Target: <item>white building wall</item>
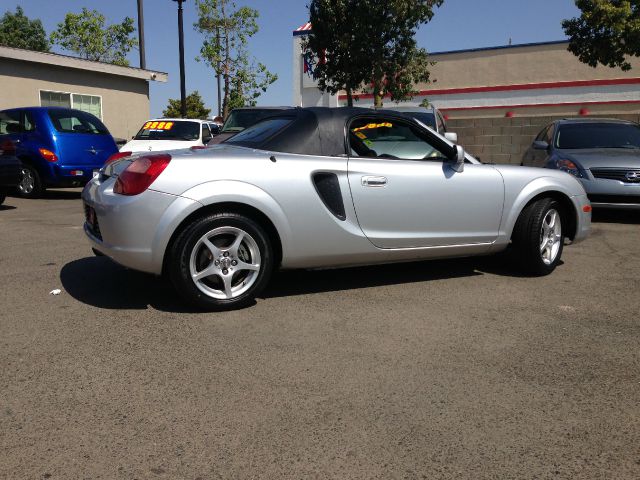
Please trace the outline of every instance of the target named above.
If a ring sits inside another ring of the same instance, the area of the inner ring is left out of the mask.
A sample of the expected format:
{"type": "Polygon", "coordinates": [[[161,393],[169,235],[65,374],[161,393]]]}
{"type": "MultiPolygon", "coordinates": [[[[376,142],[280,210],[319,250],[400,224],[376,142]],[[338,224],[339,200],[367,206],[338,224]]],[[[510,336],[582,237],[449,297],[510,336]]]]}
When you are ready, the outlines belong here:
{"type": "Polygon", "coordinates": [[[310,74],[304,72],[304,62],[303,57],[302,42],[304,35],[294,33],[293,38],[293,105],[303,107],[312,107],[316,106],[335,107],[339,106],[338,96],[321,92],[317,85],[317,83],[310,74]]]}

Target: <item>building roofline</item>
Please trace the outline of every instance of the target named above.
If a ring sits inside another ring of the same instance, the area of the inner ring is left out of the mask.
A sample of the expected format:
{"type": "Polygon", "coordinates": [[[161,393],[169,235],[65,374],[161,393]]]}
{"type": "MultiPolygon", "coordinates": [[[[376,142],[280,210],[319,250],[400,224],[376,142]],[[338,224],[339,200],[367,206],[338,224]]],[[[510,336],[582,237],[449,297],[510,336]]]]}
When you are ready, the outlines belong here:
{"type": "Polygon", "coordinates": [[[168,74],[164,72],[145,70],[133,67],[122,66],[101,62],[92,61],[70,56],[55,53],[45,52],[40,52],[3,46],[0,46],[0,59],[4,58],[28,62],[44,64],[68,68],[97,72],[149,81],[167,82],[168,78],[168,74]]]}
{"type": "Polygon", "coordinates": [[[556,40],[554,41],[538,42],[518,44],[487,47],[446,51],[433,52],[429,52],[430,56],[437,55],[452,54],[465,53],[498,50],[510,49],[527,47],[531,47],[553,45],[568,44],[570,40],[556,40]]]}

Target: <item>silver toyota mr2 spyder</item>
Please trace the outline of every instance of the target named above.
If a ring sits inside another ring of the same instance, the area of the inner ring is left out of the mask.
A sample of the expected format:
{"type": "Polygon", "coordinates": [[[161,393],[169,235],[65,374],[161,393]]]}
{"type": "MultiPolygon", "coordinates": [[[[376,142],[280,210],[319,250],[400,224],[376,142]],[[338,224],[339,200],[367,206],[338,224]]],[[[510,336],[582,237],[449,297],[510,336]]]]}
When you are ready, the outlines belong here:
{"type": "Polygon", "coordinates": [[[580,182],[565,172],[515,166],[481,164],[462,149],[411,117],[398,112],[351,108],[296,108],[276,114],[211,148],[114,157],[86,186],[83,193],[86,221],[84,228],[94,250],[129,268],[169,277],[182,297],[200,308],[216,310],[246,306],[265,287],[274,269],[323,268],[490,254],[509,249],[521,267],[533,276],[551,273],[560,261],[565,240],[576,242],[585,238],[590,230],[591,207],[580,182]]]}

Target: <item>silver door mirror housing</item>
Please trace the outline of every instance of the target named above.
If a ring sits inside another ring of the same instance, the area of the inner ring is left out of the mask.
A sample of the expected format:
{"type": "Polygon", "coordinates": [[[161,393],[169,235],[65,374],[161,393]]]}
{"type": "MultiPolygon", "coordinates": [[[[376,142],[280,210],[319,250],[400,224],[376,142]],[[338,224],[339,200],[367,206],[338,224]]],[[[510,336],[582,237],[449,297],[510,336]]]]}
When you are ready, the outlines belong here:
{"type": "Polygon", "coordinates": [[[455,145],[455,155],[452,163],[452,167],[454,171],[460,173],[464,171],[465,153],[463,147],[459,145],[455,145]]]}
{"type": "Polygon", "coordinates": [[[458,137],[457,133],[451,132],[445,132],[444,135],[445,138],[453,143],[457,143],[458,141],[458,137]]]}
{"type": "Polygon", "coordinates": [[[545,141],[539,140],[537,140],[533,142],[532,147],[533,149],[538,150],[548,150],[549,146],[549,144],[545,141]]]}

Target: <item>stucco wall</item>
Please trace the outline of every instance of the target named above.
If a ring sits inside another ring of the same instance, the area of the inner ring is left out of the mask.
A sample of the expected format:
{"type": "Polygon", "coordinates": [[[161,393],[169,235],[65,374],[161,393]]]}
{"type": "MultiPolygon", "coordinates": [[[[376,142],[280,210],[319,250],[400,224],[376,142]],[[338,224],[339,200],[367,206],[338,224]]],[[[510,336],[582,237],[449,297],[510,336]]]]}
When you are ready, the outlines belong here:
{"type": "Polygon", "coordinates": [[[0,109],[40,105],[40,90],[48,90],[101,96],[103,121],[114,137],[128,139],[137,132],[143,122],[149,118],[150,111],[149,100],[149,86],[146,80],[125,77],[121,76],[33,63],[10,59],[1,59],[0,64],[0,109]]]}

